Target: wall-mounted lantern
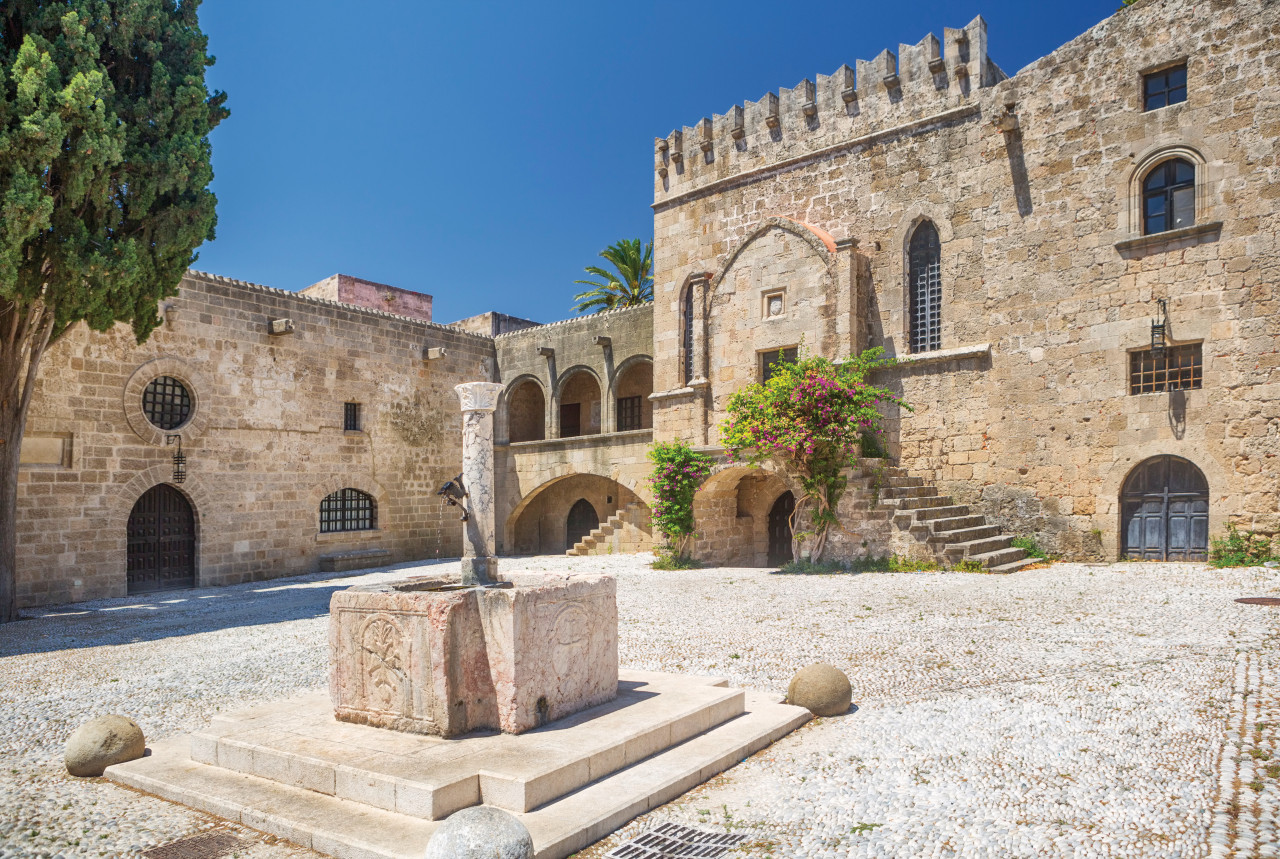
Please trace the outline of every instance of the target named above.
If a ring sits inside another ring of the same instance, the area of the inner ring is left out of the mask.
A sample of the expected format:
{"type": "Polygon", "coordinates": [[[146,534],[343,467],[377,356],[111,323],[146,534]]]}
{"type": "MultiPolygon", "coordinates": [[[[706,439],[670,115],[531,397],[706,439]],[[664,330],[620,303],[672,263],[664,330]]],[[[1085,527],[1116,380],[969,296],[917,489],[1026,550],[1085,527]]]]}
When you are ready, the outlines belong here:
{"type": "Polygon", "coordinates": [[[177,442],[178,448],[172,459],[173,465],[172,482],[178,484],[184,483],[186,475],[186,457],[182,450],[182,440],[180,434],[167,434],[165,437],[167,446],[177,442]]]}
{"type": "Polygon", "coordinates": [[[1153,359],[1158,361],[1165,359],[1168,342],[1167,300],[1158,298],[1159,319],[1151,321],[1151,350],[1153,359]]]}

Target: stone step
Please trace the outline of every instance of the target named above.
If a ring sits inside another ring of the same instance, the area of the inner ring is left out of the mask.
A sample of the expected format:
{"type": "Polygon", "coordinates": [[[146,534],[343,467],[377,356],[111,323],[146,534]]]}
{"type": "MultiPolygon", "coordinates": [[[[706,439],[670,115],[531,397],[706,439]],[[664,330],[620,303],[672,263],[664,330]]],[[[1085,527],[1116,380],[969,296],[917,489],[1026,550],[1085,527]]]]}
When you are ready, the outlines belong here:
{"type": "Polygon", "coordinates": [[[937,544],[958,544],[981,539],[1000,536],[1001,530],[998,526],[986,525],[950,530],[939,530],[935,523],[940,520],[932,520],[928,523],[934,528],[927,538],[928,543],[937,544]]]}
{"type": "Polygon", "coordinates": [[[889,476],[887,479],[888,487],[892,488],[909,487],[921,487],[925,485],[923,479],[919,477],[903,475],[904,476],[889,476]]]}
{"type": "Polygon", "coordinates": [[[983,564],[990,569],[1005,566],[1021,560],[1027,557],[1023,549],[1011,548],[1002,548],[991,552],[969,556],[972,560],[976,560],[983,564]]]}
{"type": "Polygon", "coordinates": [[[969,515],[927,520],[932,533],[938,533],[985,526],[987,521],[983,515],[969,515]]]}
{"type": "MultiPolygon", "coordinates": [[[[339,859],[420,859],[438,823],[195,761],[190,758],[188,737],[176,737],[152,743],[150,756],[109,768],[106,775],[110,780],[220,816],[339,859]]],[[[808,711],[779,703],[779,696],[747,691],[744,713],[671,747],[656,749],[653,755],[615,771],[541,807],[516,814],[533,835],[536,859],[561,859],[601,839],[635,817],[672,800],[794,730],[810,718],[808,711]]],[[[570,755],[574,747],[571,728],[564,738],[564,746],[570,755]]]]}
{"type": "MultiPolygon", "coordinates": [[[[921,523],[936,520],[969,515],[971,509],[966,505],[945,504],[937,506],[916,509],[911,511],[914,515],[917,523],[921,523]]],[[[951,502],[950,497],[946,501],[951,502]]]]}
{"type": "Polygon", "coordinates": [[[1040,561],[1042,559],[1027,557],[1018,560],[997,566],[988,567],[989,572],[995,574],[1011,574],[1040,561]]]}
{"type": "Polygon", "coordinates": [[[998,535],[957,543],[948,543],[943,550],[944,554],[951,560],[958,560],[962,558],[974,558],[1007,548],[1010,544],[1011,538],[1005,535],[998,535]]]}
{"type": "Polygon", "coordinates": [[[524,734],[453,740],[414,734],[393,734],[392,746],[402,751],[390,755],[386,730],[334,720],[327,695],[293,698],[266,714],[249,719],[215,719],[209,730],[191,735],[192,760],[424,819],[441,819],[456,810],[482,802],[514,812],[527,811],[652,754],[655,750],[678,743],[744,712],[744,691],[700,682],[667,682],[658,695],[632,679],[620,684],[619,698],[524,734]],[[589,724],[576,731],[571,755],[559,740],[566,728],[589,724]]]}
{"type": "Polygon", "coordinates": [[[911,486],[907,487],[892,487],[884,489],[881,493],[882,497],[887,499],[891,498],[900,499],[933,497],[939,494],[937,488],[932,486],[911,486]]]}
{"type": "Polygon", "coordinates": [[[902,512],[921,510],[927,508],[945,507],[951,505],[953,500],[950,496],[936,496],[896,498],[884,498],[881,503],[888,507],[892,507],[902,512]]]}

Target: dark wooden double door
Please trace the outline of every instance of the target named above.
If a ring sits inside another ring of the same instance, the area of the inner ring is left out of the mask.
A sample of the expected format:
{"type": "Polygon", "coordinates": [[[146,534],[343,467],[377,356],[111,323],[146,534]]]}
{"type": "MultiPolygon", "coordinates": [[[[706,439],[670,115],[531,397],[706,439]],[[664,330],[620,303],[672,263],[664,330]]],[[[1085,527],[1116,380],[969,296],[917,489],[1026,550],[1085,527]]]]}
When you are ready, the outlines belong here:
{"type": "Polygon", "coordinates": [[[1175,456],[1161,456],[1144,461],[1126,479],[1121,496],[1123,555],[1132,558],[1175,561],[1201,561],[1207,559],[1209,494],[1207,482],[1202,472],[1190,461],[1175,456]]]}
{"type": "Polygon", "coordinates": [[[196,542],[194,512],[184,495],[171,485],[160,484],[147,491],[135,504],[128,519],[127,538],[127,579],[128,593],[133,594],[178,588],[194,588],[196,542]]]}

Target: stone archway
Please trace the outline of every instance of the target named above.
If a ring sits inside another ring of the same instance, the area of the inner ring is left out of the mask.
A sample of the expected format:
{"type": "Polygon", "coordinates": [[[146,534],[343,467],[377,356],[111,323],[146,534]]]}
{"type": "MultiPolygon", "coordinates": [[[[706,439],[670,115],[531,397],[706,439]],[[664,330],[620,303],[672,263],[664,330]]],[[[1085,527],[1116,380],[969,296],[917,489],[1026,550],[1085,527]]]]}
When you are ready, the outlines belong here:
{"type": "Polygon", "coordinates": [[[1205,476],[1195,464],[1181,457],[1162,455],[1147,459],[1134,468],[1126,478],[1121,493],[1121,554],[1126,557],[1156,560],[1202,561],[1208,558],[1209,509],[1209,487],[1205,476]]]}
{"type": "Polygon", "coordinates": [[[587,533],[614,514],[630,505],[638,503],[647,511],[638,495],[620,482],[609,478],[590,474],[571,474],[547,481],[528,494],[505,521],[503,552],[516,555],[562,554],[573,546],[567,542],[569,535],[568,521],[573,508],[585,500],[597,519],[587,533]]]}

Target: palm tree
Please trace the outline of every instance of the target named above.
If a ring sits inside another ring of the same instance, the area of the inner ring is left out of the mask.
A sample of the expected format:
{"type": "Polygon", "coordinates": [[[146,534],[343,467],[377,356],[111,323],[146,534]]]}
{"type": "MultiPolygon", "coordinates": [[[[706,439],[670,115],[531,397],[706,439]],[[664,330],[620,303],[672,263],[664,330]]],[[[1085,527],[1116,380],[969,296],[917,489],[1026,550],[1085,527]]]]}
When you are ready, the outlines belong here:
{"type": "Polygon", "coordinates": [[[641,239],[622,239],[598,254],[614,266],[616,273],[608,271],[598,266],[589,266],[584,271],[603,280],[579,280],[575,282],[592,288],[574,296],[576,310],[579,314],[640,305],[653,300],[653,267],[652,262],[653,246],[652,241],[642,247],[641,239]]]}

